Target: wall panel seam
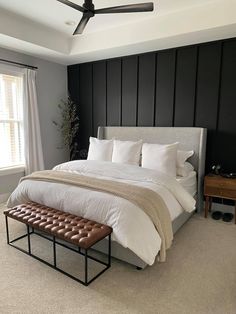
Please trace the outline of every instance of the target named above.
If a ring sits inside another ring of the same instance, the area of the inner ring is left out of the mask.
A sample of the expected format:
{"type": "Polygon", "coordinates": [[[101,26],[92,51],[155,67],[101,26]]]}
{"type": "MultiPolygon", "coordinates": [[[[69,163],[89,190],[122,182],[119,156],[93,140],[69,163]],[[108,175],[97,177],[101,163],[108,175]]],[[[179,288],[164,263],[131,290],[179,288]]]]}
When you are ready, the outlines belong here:
{"type": "Polygon", "coordinates": [[[174,126],[175,120],[175,112],[176,96],[176,83],[177,69],[177,65],[178,53],[178,49],[175,49],[175,56],[174,61],[175,65],[174,66],[174,83],[173,98],[173,111],[172,122],[172,126],[174,126]]]}
{"type": "Polygon", "coordinates": [[[107,80],[108,74],[107,76],[108,68],[107,70],[108,66],[108,62],[106,59],[105,64],[105,90],[106,88],[105,93],[105,113],[106,117],[105,118],[105,123],[107,127],[108,115],[107,101],[108,95],[107,97],[108,93],[108,87],[107,89],[108,84],[107,80]]]}
{"type": "Polygon", "coordinates": [[[94,66],[92,62],[91,68],[92,82],[91,81],[92,86],[91,87],[92,93],[91,98],[92,96],[91,116],[92,114],[91,120],[92,118],[92,134],[94,134],[94,66]]]}
{"type": "Polygon", "coordinates": [[[223,64],[223,60],[224,46],[224,42],[221,42],[220,58],[220,62],[219,77],[218,94],[217,110],[216,123],[216,133],[218,132],[219,122],[220,109],[221,103],[221,94],[222,80],[223,64]]]}
{"type": "Polygon", "coordinates": [[[195,88],[194,101],[194,105],[193,122],[193,126],[195,126],[196,120],[195,122],[196,118],[196,114],[197,104],[197,100],[198,84],[198,78],[199,62],[199,46],[195,47],[197,48],[196,57],[196,67],[195,84],[195,88]]]}
{"type": "Polygon", "coordinates": [[[155,67],[154,82],[154,101],[153,116],[153,126],[157,125],[156,124],[156,109],[157,111],[156,104],[156,100],[157,84],[157,73],[158,61],[157,57],[158,55],[156,52],[155,57],[155,67]]]}
{"type": "Polygon", "coordinates": [[[122,98],[123,88],[122,84],[123,78],[123,58],[121,58],[120,61],[120,110],[119,125],[122,126],[122,113],[123,107],[122,109],[123,103],[123,96],[122,98]]]}
{"type": "Polygon", "coordinates": [[[136,127],[138,124],[138,113],[139,109],[138,111],[139,107],[138,109],[139,99],[139,63],[140,59],[138,55],[137,57],[137,85],[136,89],[137,88],[136,103],[136,127]]]}

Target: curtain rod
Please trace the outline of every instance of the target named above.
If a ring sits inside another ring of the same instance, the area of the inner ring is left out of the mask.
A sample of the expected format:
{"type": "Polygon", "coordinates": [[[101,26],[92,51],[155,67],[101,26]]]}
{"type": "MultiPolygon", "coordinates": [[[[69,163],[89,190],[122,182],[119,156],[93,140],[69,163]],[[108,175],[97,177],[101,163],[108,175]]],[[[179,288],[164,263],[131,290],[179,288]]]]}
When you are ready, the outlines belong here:
{"type": "Polygon", "coordinates": [[[12,61],[3,59],[0,59],[0,62],[8,63],[16,65],[23,67],[29,68],[31,69],[35,69],[35,70],[39,68],[37,67],[36,67],[29,65],[25,64],[12,61]]]}

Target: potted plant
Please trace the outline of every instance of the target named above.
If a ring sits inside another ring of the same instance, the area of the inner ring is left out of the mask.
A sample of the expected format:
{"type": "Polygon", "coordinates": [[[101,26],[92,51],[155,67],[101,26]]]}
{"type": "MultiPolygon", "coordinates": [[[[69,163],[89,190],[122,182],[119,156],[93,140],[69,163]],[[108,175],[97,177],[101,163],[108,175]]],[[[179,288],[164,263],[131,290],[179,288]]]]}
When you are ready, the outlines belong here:
{"type": "Polygon", "coordinates": [[[58,122],[54,120],[52,120],[53,123],[61,134],[63,142],[64,147],[68,148],[70,152],[70,160],[72,160],[78,158],[79,152],[79,148],[77,140],[78,140],[79,126],[79,120],[78,107],[76,103],[68,96],[69,97],[65,100],[61,100],[59,104],[58,105],[61,115],[62,118],[60,122],[58,122]]]}

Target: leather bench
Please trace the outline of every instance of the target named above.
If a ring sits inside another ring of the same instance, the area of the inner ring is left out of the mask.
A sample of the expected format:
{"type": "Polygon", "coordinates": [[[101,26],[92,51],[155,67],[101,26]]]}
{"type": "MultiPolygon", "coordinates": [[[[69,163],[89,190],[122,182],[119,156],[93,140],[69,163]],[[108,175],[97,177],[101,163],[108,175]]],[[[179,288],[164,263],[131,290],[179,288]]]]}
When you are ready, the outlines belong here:
{"type": "Polygon", "coordinates": [[[85,285],[90,283],[111,266],[111,238],[112,228],[104,224],[101,224],[91,220],[52,208],[34,202],[30,202],[25,204],[19,205],[4,211],[6,219],[7,243],[42,262],[54,268],[85,285]],[[66,247],[84,256],[85,260],[85,277],[83,281],[78,278],[73,276],[57,267],[56,248],[56,244],[66,247]],[[31,237],[32,233],[45,238],[53,242],[53,265],[32,254],[31,249],[31,237]],[[108,247],[108,262],[105,263],[92,256],[88,256],[88,250],[96,243],[109,236],[108,247]],[[10,242],[9,235],[8,217],[26,224],[28,233],[11,241],[10,242]],[[106,266],[106,267],[94,277],[88,281],[88,266],[87,259],[89,258],[106,266]],[[28,252],[12,244],[21,238],[28,237],[28,252]],[[75,246],[79,249],[77,250],[67,246],[63,243],[56,240],[58,238],[75,246]],[[51,239],[47,236],[49,235],[53,238],[51,239]],[[40,231],[42,232],[36,232],[36,230],[40,231]]]}

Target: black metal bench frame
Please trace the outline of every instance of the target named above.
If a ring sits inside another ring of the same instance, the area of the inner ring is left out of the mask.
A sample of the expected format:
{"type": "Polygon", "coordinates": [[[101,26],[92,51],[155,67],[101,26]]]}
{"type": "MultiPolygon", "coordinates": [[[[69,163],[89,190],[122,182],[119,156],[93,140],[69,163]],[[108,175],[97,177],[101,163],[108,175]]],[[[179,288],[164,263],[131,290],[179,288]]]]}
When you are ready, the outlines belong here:
{"type": "MultiPolygon", "coordinates": [[[[106,263],[90,255],[88,255],[88,251],[92,248],[92,246],[87,249],[83,249],[83,253],[78,245],[78,250],[68,246],[63,243],[57,241],[55,236],[42,230],[31,227],[31,231],[29,225],[20,221],[16,220],[12,218],[15,222],[16,221],[20,222],[26,225],[27,229],[27,233],[14,239],[10,241],[9,230],[8,218],[11,218],[5,215],[6,227],[7,240],[7,244],[30,256],[43,263],[54,269],[84,285],[87,286],[97,278],[108,269],[111,265],[111,233],[108,237],[108,262],[106,263]],[[59,245],[83,256],[84,256],[85,263],[84,264],[84,281],[57,267],[57,262],[56,245],[59,245]],[[38,236],[53,242],[53,264],[50,263],[31,253],[31,235],[34,234],[38,236]],[[92,278],[88,281],[88,259],[90,259],[105,266],[105,268],[92,278]],[[20,240],[26,237],[28,238],[28,251],[25,250],[13,244],[19,240],[20,240]],[[39,233],[34,230],[39,231],[45,233],[43,234],[39,233]]],[[[104,239],[102,239],[93,244],[94,245],[104,239]]],[[[73,245],[73,243],[67,242],[73,245]]]]}

